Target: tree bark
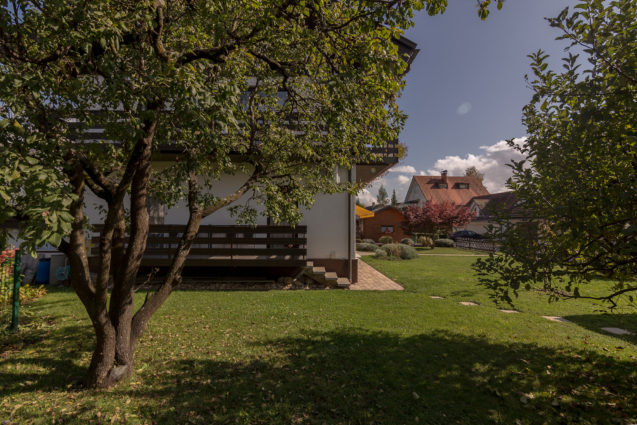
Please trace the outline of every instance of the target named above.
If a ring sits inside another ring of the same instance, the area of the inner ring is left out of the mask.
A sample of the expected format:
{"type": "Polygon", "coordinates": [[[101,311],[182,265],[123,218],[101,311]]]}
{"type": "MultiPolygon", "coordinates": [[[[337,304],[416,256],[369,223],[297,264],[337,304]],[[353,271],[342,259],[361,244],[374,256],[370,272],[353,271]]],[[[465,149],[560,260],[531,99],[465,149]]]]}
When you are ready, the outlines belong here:
{"type": "Polygon", "coordinates": [[[68,170],[71,184],[77,197],[71,206],[71,212],[74,217],[68,250],[71,267],[71,283],[83,304],[94,327],[96,338],[96,345],[85,381],[86,385],[90,387],[101,387],[109,385],[109,380],[108,376],[114,361],[115,349],[115,332],[110,322],[106,308],[105,292],[100,293],[99,289],[95,287],[90,276],[88,259],[85,244],[83,204],[84,186],[83,170],[78,162],[68,170]]]}

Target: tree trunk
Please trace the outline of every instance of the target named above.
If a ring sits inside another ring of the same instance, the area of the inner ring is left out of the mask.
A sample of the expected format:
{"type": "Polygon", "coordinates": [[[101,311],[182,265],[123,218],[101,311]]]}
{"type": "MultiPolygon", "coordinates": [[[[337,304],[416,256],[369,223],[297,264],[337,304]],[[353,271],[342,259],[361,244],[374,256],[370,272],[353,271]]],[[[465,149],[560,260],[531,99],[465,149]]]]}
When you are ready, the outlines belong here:
{"type": "Polygon", "coordinates": [[[90,388],[104,388],[110,386],[115,382],[111,376],[115,359],[115,330],[108,319],[108,317],[104,317],[98,321],[94,321],[94,326],[96,341],[96,346],[94,351],[92,357],[88,372],[85,379],[85,385],[90,388]]]}

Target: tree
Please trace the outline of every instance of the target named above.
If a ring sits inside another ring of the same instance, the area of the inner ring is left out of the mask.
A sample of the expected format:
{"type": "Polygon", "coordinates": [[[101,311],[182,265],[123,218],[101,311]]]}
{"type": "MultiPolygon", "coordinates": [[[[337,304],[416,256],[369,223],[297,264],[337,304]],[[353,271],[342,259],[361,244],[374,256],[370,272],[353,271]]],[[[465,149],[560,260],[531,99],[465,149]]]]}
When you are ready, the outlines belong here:
{"type": "MultiPolygon", "coordinates": [[[[191,1],[87,2],[74,0],[28,1],[5,1],[0,9],[0,149],[0,172],[11,184],[0,187],[0,221],[17,220],[27,250],[48,241],[67,254],[71,265],[71,283],[91,319],[97,342],[85,382],[88,387],[107,387],[132,374],[135,347],[148,322],[181,280],[181,271],[202,219],[244,197],[250,201],[232,207],[239,222],[254,223],[259,208],[276,222],[298,223],[301,209],[312,204],[315,193],[356,192],[357,186],[333,181],[334,167],[350,167],[359,161],[375,159],[369,148],[396,139],[405,118],[395,103],[407,67],[393,42],[411,23],[412,12],[423,7],[432,15],[443,11],[447,0],[377,2],[372,0],[337,2],[278,0],[262,1],[191,1]],[[140,264],[149,231],[148,203],[150,196],[169,206],[185,199],[190,214],[167,274],[160,286],[135,310],[134,297],[140,264]],[[96,279],[91,277],[87,251],[87,225],[83,207],[88,191],[105,203],[104,227],[101,231],[96,279]],[[245,173],[245,182],[233,193],[222,196],[215,192],[215,183],[224,174],[245,173]],[[155,165],[164,147],[179,153],[179,159],[160,173],[155,165]]],[[[488,11],[488,2],[479,2],[482,18],[488,11]]]]}
{"type": "Polygon", "coordinates": [[[440,203],[428,202],[422,205],[410,205],[405,208],[403,212],[405,217],[407,230],[411,232],[418,230],[431,230],[435,233],[444,232],[452,232],[454,227],[463,226],[467,224],[473,219],[474,215],[467,207],[462,206],[458,206],[448,201],[444,201],[440,203]]]}
{"type": "MultiPolygon", "coordinates": [[[[562,31],[558,39],[567,41],[571,50],[563,59],[562,73],[549,69],[546,53],[540,51],[529,56],[534,77],[529,83],[534,92],[531,102],[524,109],[524,121],[529,136],[524,146],[511,145],[525,155],[526,160],[512,163],[513,175],[510,185],[519,201],[518,208],[530,218],[519,225],[492,229],[492,236],[502,242],[502,255],[494,255],[476,264],[482,284],[491,289],[494,299],[511,303],[521,288],[535,288],[547,292],[550,300],[581,297],[602,300],[614,308],[620,296],[626,295],[632,303],[632,295],[637,289],[637,157],[637,105],[634,100],[637,93],[637,4],[630,0],[611,2],[583,0],[570,11],[566,8],[555,18],[548,20],[550,25],[562,31]],[[586,285],[599,276],[616,281],[612,289],[601,291],[586,285]]],[[[505,225],[508,220],[507,214],[500,214],[499,223],[505,225]]]]}
{"type": "Polygon", "coordinates": [[[392,193],[391,201],[391,205],[394,206],[394,207],[398,205],[398,202],[395,190],[395,188],[392,193]]]}
{"type": "Polygon", "coordinates": [[[469,176],[478,178],[481,183],[484,179],[484,173],[480,172],[475,166],[470,166],[472,167],[468,167],[465,171],[465,176],[469,176]]]}
{"type": "Polygon", "coordinates": [[[380,205],[388,205],[390,201],[388,194],[383,184],[382,186],[382,183],[378,190],[377,197],[377,203],[380,205]]]}

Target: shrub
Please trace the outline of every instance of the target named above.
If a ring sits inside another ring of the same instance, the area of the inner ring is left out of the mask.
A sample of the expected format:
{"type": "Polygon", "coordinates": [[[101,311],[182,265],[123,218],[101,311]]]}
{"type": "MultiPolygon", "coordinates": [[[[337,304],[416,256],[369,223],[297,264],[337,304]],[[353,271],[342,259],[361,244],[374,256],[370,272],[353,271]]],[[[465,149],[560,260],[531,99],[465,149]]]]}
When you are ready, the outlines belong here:
{"type": "Polygon", "coordinates": [[[417,257],[417,251],[412,247],[408,245],[402,244],[385,244],[378,250],[383,250],[387,257],[394,259],[412,259],[417,257]]]}
{"type": "Polygon", "coordinates": [[[381,248],[377,248],[375,252],[375,257],[381,259],[387,259],[388,257],[388,256],[385,250],[381,248]]]}
{"type": "Polygon", "coordinates": [[[378,248],[376,244],[374,243],[359,243],[357,244],[356,245],[356,250],[358,251],[369,252],[373,252],[378,248]]]}
{"type": "Polygon", "coordinates": [[[436,239],[435,242],[435,246],[438,247],[455,247],[455,243],[453,240],[444,238],[440,238],[442,239],[436,239]]]}
{"type": "MultiPolygon", "coordinates": [[[[21,304],[41,297],[46,295],[47,291],[45,287],[40,285],[36,286],[29,285],[25,285],[20,287],[19,295],[21,304]]],[[[10,286],[9,284],[2,285],[0,288],[0,305],[12,303],[13,299],[13,283],[11,278],[10,286]]]]}
{"type": "Polygon", "coordinates": [[[409,238],[404,238],[399,242],[402,244],[408,245],[410,246],[414,246],[414,242],[413,239],[409,238]]]}
{"type": "Polygon", "coordinates": [[[392,237],[390,236],[381,236],[378,241],[379,243],[384,244],[392,244],[394,241],[392,237]]]}
{"type": "Polygon", "coordinates": [[[376,242],[372,239],[362,239],[361,243],[372,244],[376,244],[376,242]]]}
{"type": "Polygon", "coordinates": [[[400,246],[401,249],[400,256],[401,259],[412,259],[417,258],[418,254],[416,250],[413,246],[402,244],[400,246]]]}
{"type": "Polygon", "coordinates": [[[425,236],[420,236],[418,239],[418,244],[419,244],[426,248],[433,249],[434,247],[434,241],[431,237],[425,236]]]}

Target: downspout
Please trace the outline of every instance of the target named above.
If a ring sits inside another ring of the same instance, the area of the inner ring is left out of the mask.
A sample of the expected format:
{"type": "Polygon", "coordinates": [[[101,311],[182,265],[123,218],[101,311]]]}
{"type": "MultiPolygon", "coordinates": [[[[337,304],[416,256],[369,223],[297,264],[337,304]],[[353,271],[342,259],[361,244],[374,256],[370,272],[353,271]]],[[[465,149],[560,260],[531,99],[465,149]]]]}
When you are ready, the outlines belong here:
{"type": "MultiPolygon", "coordinates": [[[[352,282],[353,274],[352,241],[352,220],[353,212],[352,208],[353,202],[353,196],[351,192],[348,192],[348,278],[351,284],[352,282]]],[[[351,166],[348,170],[348,180],[351,185],[352,182],[352,170],[351,166]]]]}

